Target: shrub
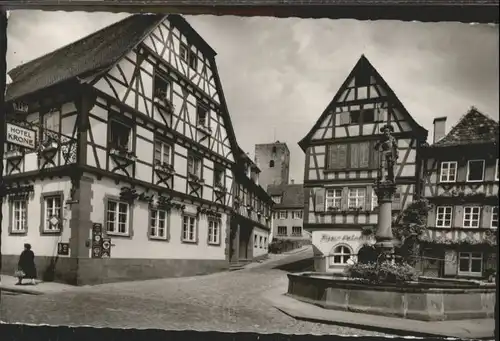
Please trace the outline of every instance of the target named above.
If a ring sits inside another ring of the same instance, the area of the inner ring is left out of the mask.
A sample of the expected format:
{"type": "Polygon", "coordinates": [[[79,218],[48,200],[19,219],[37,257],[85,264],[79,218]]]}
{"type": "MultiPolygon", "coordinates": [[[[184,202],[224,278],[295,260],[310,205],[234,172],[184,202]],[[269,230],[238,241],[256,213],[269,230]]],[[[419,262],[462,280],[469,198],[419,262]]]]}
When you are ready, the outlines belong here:
{"type": "Polygon", "coordinates": [[[418,277],[416,270],[411,266],[405,263],[401,264],[393,264],[389,262],[384,262],[379,264],[375,263],[370,263],[366,264],[358,263],[353,264],[346,267],[345,272],[348,277],[358,279],[374,284],[378,284],[391,283],[389,284],[401,283],[411,281],[416,281],[418,277]]]}

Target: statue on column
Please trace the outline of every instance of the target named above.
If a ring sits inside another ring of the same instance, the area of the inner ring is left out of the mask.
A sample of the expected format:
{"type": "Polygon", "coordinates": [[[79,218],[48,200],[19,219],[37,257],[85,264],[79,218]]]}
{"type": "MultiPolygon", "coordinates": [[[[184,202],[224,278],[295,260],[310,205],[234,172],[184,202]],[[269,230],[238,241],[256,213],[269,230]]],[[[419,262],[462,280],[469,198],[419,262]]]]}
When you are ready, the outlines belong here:
{"type": "Polygon", "coordinates": [[[395,183],[395,176],[394,171],[395,165],[399,155],[398,150],[397,141],[392,134],[395,131],[391,124],[387,124],[380,129],[383,134],[382,138],[375,144],[375,148],[379,153],[380,158],[378,178],[379,181],[384,183],[385,182],[395,183]]]}

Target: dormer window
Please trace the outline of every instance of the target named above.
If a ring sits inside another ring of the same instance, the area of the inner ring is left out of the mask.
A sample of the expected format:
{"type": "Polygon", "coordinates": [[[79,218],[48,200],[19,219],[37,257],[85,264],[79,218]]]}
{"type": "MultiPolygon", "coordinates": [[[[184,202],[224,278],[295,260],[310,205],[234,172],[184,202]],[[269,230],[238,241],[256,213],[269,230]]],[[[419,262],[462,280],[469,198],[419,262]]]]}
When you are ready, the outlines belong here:
{"type": "Polygon", "coordinates": [[[277,204],[281,204],[281,196],[279,195],[275,195],[277,196],[272,196],[272,200],[277,204]]]}

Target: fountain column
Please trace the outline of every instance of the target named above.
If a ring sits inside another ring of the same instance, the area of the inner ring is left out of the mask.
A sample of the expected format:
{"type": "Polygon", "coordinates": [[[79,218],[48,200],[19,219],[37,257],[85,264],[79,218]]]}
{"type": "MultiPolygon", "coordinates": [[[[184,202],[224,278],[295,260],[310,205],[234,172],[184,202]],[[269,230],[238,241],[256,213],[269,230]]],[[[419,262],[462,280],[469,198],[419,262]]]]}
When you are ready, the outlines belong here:
{"type": "Polygon", "coordinates": [[[394,254],[394,250],[392,228],[392,203],[394,195],[396,191],[396,184],[394,171],[394,167],[398,156],[397,141],[392,135],[394,129],[389,123],[381,128],[382,135],[375,148],[379,153],[379,164],[378,175],[374,189],[377,196],[379,209],[377,229],[375,235],[375,247],[379,254],[379,261],[387,260],[392,261],[394,254]]]}

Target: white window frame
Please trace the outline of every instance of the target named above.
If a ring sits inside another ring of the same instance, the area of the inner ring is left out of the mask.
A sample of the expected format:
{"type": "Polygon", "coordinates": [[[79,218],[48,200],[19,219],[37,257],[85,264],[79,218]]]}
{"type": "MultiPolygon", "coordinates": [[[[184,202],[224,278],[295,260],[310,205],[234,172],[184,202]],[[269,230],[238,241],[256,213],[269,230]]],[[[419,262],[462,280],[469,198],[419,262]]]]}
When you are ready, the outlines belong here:
{"type": "Polygon", "coordinates": [[[63,208],[63,204],[62,199],[60,195],[53,195],[44,197],[44,224],[43,228],[44,232],[52,233],[61,231],[61,226],[63,222],[62,212],[63,208]],[[56,227],[52,227],[49,221],[52,216],[58,217],[59,221],[56,227]],[[59,206],[56,207],[55,200],[59,200],[59,206]],[[53,203],[49,205],[49,202],[53,203]],[[49,216],[50,213],[50,218],[49,216]]]}
{"type": "Polygon", "coordinates": [[[27,210],[28,200],[14,200],[10,202],[12,206],[11,229],[11,233],[25,233],[27,230],[27,210]],[[19,215],[16,217],[16,213],[19,215]]]}
{"type": "Polygon", "coordinates": [[[497,227],[498,229],[498,220],[499,210],[499,206],[493,206],[491,211],[491,215],[490,228],[496,229],[497,227]],[[496,223],[496,226],[492,225],[495,223],[496,223]],[[493,218],[497,217],[496,218],[496,219],[493,218]]]}
{"type": "Polygon", "coordinates": [[[171,165],[172,163],[172,152],[173,150],[172,145],[166,142],[160,140],[156,140],[155,142],[154,161],[158,161],[162,164],[167,163],[165,164],[171,165]],[[156,158],[156,149],[158,145],[160,148],[160,159],[158,160],[156,158]],[[165,160],[165,152],[167,148],[168,150],[168,160],[165,160]]]}
{"type": "Polygon", "coordinates": [[[445,162],[441,162],[440,175],[440,182],[445,183],[452,183],[456,182],[457,172],[458,163],[455,161],[443,161],[445,162]],[[450,171],[453,170],[453,173],[450,171]],[[453,179],[450,178],[452,177],[453,179]]]}
{"type": "Polygon", "coordinates": [[[340,266],[344,266],[348,264],[349,258],[350,260],[354,256],[352,250],[346,245],[338,245],[334,247],[333,252],[329,254],[329,266],[331,267],[340,266]],[[341,261],[339,262],[335,262],[335,256],[340,256],[341,261]],[[348,256],[347,260],[344,258],[348,256]]]}
{"type": "Polygon", "coordinates": [[[182,215],[182,224],[181,239],[183,242],[190,243],[195,243],[197,240],[197,220],[195,216],[187,215],[182,215]]]}
{"type": "Polygon", "coordinates": [[[484,181],[485,165],[485,160],[483,159],[476,159],[472,160],[468,160],[467,163],[467,173],[466,182],[480,182],[484,181]],[[478,162],[481,161],[482,163],[482,176],[480,180],[469,180],[470,170],[470,163],[473,162],[478,162]]]}
{"type": "Polygon", "coordinates": [[[292,211],[292,219],[298,219],[296,220],[303,219],[303,212],[299,210],[297,211],[292,211]]]}
{"type": "Polygon", "coordinates": [[[112,235],[128,236],[130,233],[129,225],[130,221],[130,206],[128,203],[118,200],[111,199],[107,199],[106,212],[106,230],[107,234],[112,235]],[[114,219],[112,220],[109,219],[110,207],[110,203],[116,204],[116,210],[113,210],[114,214],[114,219]],[[126,217],[125,223],[120,223],[120,216],[122,216],[125,215],[126,217]],[[125,231],[120,231],[120,226],[125,225],[125,231]],[[113,229],[109,229],[112,223],[113,229]]]}
{"type": "Polygon", "coordinates": [[[435,226],[441,228],[448,228],[452,226],[453,220],[453,207],[451,206],[437,206],[436,209],[436,217],[435,226]],[[446,221],[447,219],[445,218],[446,214],[450,214],[449,224],[447,226],[446,221]],[[438,220],[442,220],[443,224],[438,224],[438,220]],[[443,209],[443,212],[440,213],[440,209],[443,209]],[[449,209],[449,213],[445,212],[449,209]]]}
{"type": "Polygon", "coordinates": [[[495,180],[498,181],[499,181],[499,160],[497,157],[496,161],[495,174],[495,180]]]}
{"type": "Polygon", "coordinates": [[[364,209],[366,205],[365,200],[366,202],[366,188],[350,188],[348,192],[348,209],[356,209],[360,207],[362,208],[360,209],[364,209]],[[354,199],[356,203],[355,206],[351,206],[351,199],[354,199]],[[361,197],[360,193],[364,193],[361,197]]]}
{"type": "Polygon", "coordinates": [[[458,263],[457,265],[458,269],[458,274],[461,275],[477,276],[481,276],[483,271],[484,265],[484,256],[482,252],[459,252],[458,263]],[[480,260],[481,262],[481,270],[478,272],[472,272],[472,260],[480,260]],[[469,267],[469,271],[461,271],[460,268],[460,261],[463,259],[468,259],[469,267]],[[480,254],[480,257],[475,257],[471,256],[474,254],[480,254]]]}
{"type": "Polygon", "coordinates": [[[325,210],[328,210],[329,207],[335,207],[340,210],[342,206],[342,189],[340,188],[328,188],[326,189],[325,198],[325,210]]]}
{"type": "Polygon", "coordinates": [[[285,210],[282,210],[278,211],[278,219],[287,219],[288,215],[287,216],[287,211],[285,210]]]}
{"type": "Polygon", "coordinates": [[[477,206],[464,206],[463,210],[463,227],[466,228],[478,228],[480,227],[481,213],[481,207],[477,206]],[[469,222],[470,220],[469,226],[466,226],[466,215],[468,214],[470,215],[469,222]],[[477,221],[476,226],[471,225],[473,222],[477,221]],[[477,219],[473,219],[473,215],[477,215],[477,219]],[[467,209],[471,210],[470,213],[466,213],[467,209]],[[477,210],[477,213],[473,212],[477,210]]]}
{"type": "Polygon", "coordinates": [[[220,236],[221,232],[221,224],[220,220],[213,219],[209,219],[208,222],[208,244],[213,245],[219,245],[221,240],[220,236]]]}
{"type": "Polygon", "coordinates": [[[158,239],[167,240],[168,232],[168,211],[160,209],[154,208],[150,210],[150,223],[149,228],[150,234],[150,238],[154,239],[158,239]],[[163,221],[163,227],[160,226],[163,221]],[[161,234],[160,231],[164,231],[161,234]]]}
{"type": "Polygon", "coordinates": [[[378,203],[378,198],[374,190],[372,190],[371,199],[371,209],[372,211],[379,206],[378,203]]]}

